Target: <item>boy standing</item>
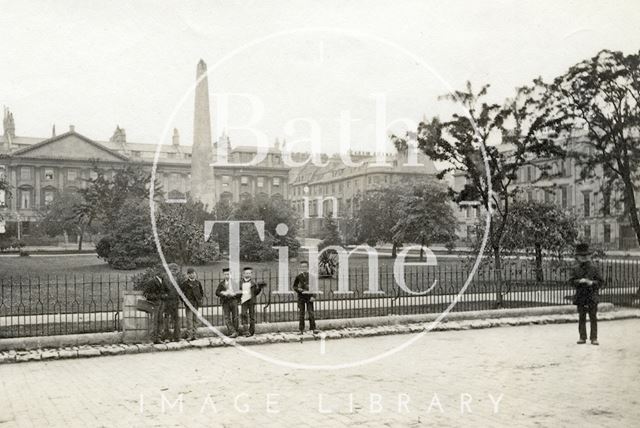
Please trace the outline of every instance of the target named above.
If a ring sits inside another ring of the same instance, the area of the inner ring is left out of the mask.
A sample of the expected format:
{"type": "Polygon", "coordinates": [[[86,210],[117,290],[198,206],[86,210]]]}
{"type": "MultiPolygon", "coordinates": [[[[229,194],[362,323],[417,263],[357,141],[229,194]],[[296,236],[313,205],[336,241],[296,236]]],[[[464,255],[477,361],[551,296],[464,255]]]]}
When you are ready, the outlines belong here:
{"type": "Polygon", "coordinates": [[[191,340],[195,339],[196,335],[196,327],[198,323],[198,319],[197,312],[202,303],[204,292],[201,282],[198,279],[194,268],[191,267],[187,269],[187,275],[186,279],[182,284],[182,291],[189,303],[193,306],[194,310],[192,310],[185,305],[185,313],[187,333],[187,338],[191,340]]]}
{"type": "Polygon", "coordinates": [[[180,297],[176,289],[171,281],[171,276],[176,283],[176,284],[180,284],[182,280],[181,276],[180,267],[175,263],[169,263],[167,266],[170,273],[170,277],[166,272],[161,275],[159,280],[161,284],[163,284],[165,292],[164,308],[164,335],[165,339],[169,339],[170,336],[172,341],[178,341],[180,337],[179,308],[180,297]]]}
{"type": "Polygon", "coordinates": [[[251,267],[245,267],[243,270],[242,278],[240,286],[241,316],[242,323],[245,336],[249,337],[255,335],[255,324],[256,320],[255,313],[255,304],[257,300],[256,298],[260,293],[266,284],[264,282],[258,283],[252,278],[253,272],[251,267]]]}
{"type": "Polygon", "coordinates": [[[304,334],[305,324],[305,308],[308,315],[310,328],[314,334],[318,333],[315,322],[314,305],[314,294],[309,292],[309,282],[308,261],[301,261],[300,266],[302,272],[296,276],[293,286],[293,290],[297,293],[299,316],[299,328],[300,334],[304,334]]]}
{"type": "Polygon", "coordinates": [[[575,254],[576,264],[573,269],[572,275],[569,281],[576,289],[574,300],[578,310],[579,316],[579,333],[580,337],[577,343],[582,344],[586,343],[587,336],[586,329],[586,316],[589,315],[590,325],[590,340],[593,345],[598,345],[597,334],[597,307],[599,300],[599,290],[603,285],[604,282],[598,270],[591,261],[591,254],[588,244],[577,244],[575,254]]]}
{"type": "Polygon", "coordinates": [[[238,290],[233,286],[233,282],[230,276],[229,268],[223,268],[223,274],[224,278],[219,283],[215,294],[220,300],[223,311],[223,317],[227,330],[227,335],[232,338],[236,338],[238,335],[238,308],[237,304],[238,296],[238,290]]]}

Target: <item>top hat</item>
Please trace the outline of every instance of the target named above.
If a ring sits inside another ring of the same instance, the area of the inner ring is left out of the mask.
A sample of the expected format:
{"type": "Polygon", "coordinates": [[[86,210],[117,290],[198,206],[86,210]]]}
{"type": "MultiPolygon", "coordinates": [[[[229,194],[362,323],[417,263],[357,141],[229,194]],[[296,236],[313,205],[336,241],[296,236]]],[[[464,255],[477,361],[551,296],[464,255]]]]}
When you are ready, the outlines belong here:
{"type": "Polygon", "coordinates": [[[591,252],[587,243],[581,243],[576,245],[575,251],[575,255],[578,256],[584,256],[591,255],[591,252]]]}

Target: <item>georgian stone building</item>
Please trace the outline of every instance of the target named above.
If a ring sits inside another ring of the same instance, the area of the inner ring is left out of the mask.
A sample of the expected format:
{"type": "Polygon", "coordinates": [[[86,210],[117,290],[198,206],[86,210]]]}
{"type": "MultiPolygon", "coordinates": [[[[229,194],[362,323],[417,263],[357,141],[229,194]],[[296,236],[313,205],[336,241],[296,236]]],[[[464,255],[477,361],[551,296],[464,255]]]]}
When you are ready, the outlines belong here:
{"type": "Polygon", "coordinates": [[[362,163],[358,167],[346,166],[344,161],[337,155],[321,159],[322,164],[327,163],[327,166],[319,166],[309,163],[303,167],[292,169],[289,178],[291,189],[290,201],[303,219],[302,232],[307,236],[315,236],[321,231],[324,214],[337,212],[337,217],[343,231],[346,226],[342,219],[350,218],[359,207],[357,195],[381,187],[400,184],[410,184],[434,179],[437,171],[433,161],[418,152],[418,166],[408,166],[406,153],[388,153],[383,155],[388,166],[377,165],[376,153],[366,152],[351,152],[350,159],[355,163],[362,163]]]}
{"type": "MultiPolygon", "coordinates": [[[[52,201],[56,194],[65,190],[77,190],[86,186],[86,180],[92,176],[92,166],[97,161],[102,169],[113,170],[131,161],[140,163],[143,167],[151,169],[156,149],[155,145],[130,143],[126,141],[125,131],[117,126],[112,138],[107,141],[93,139],[76,131],[71,125],[67,132],[56,135],[54,130],[50,137],[24,137],[16,135],[13,115],[6,109],[4,121],[4,131],[0,139],[0,173],[9,184],[11,196],[0,190],[0,213],[5,221],[23,221],[27,233],[29,222],[37,220],[39,210],[52,201]]],[[[172,145],[161,145],[157,172],[157,176],[167,198],[184,198],[188,189],[191,156],[189,147],[180,145],[177,131],[175,131],[172,145]]]]}
{"type": "MultiPolygon", "coordinates": [[[[534,159],[518,171],[517,178],[513,184],[519,188],[519,199],[551,202],[563,209],[573,213],[578,217],[580,238],[586,242],[590,242],[596,247],[608,250],[625,250],[638,248],[635,233],[631,227],[622,202],[624,196],[615,187],[607,191],[601,167],[595,171],[594,178],[581,179],[581,168],[573,158],[556,159],[534,159]]],[[[457,210],[460,238],[467,241],[473,235],[478,219],[487,214],[478,201],[470,201],[461,205],[457,210]]],[[[571,139],[562,143],[570,145],[572,150],[590,150],[584,143],[587,134],[578,130],[571,139]]],[[[465,183],[464,173],[456,173],[454,177],[454,189],[462,189],[465,183]]],[[[506,144],[500,146],[507,154],[510,149],[506,144]]]]}

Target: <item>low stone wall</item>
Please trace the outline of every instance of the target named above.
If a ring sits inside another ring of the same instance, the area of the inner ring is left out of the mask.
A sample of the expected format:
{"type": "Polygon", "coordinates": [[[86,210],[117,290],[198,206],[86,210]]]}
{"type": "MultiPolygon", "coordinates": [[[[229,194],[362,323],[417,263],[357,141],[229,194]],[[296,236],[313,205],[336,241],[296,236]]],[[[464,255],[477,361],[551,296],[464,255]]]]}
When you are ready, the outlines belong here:
{"type": "MultiPolygon", "coordinates": [[[[123,332],[82,334],[0,339],[0,351],[74,347],[93,345],[110,345],[122,343],[141,343],[147,341],[147,316],[142,312],[135,310],[135,301],[141,296],[134,291],[125,303],[125,307],[129,307],[129,314],[133,317],[134,321],[124,321],[128,318],[123,317],[123,332]]],[[[433,323],[441,314],[433,314],[397,315],[378,317],[323,320],[317,320],[318,327],[322,330],[335,330],[349,328],[359,328],[433,323]]],[[[465,320],[479,320],[554,315],[576,314],[575,306],[557,306],[458,312],[448,313],[440,322],[447,322],[465,320]]],[[[298,322],[256,324],[256,334],[269,333],[298,332],[298,322]]],[[[204,337],[218,336],[215,332],[206,327],[200,327],[197,336],[204,337]]],[[[608,312],[614,310],[614,305],[607,303],[600,303],[598,312],[608,312]]],[[[225,328],[219,327],[221,333],[225,333],[225,328]]]]}

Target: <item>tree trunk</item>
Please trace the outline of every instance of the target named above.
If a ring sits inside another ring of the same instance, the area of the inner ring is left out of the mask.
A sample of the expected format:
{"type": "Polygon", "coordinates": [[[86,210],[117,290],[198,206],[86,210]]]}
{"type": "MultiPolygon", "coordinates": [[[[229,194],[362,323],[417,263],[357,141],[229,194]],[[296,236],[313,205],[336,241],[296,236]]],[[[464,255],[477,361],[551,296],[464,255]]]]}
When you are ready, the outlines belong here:
{"type": "Polygon", "coordinates": [[[632,180],[629,176],[625,174],[623,181],[624,182],[628,214],[629,220],[636,234],[637,241],[640,247],[640,221],[638,217],[638,212],[636,206],[635,192],[632,180]]]}
{"type": "Polygon", "coordinates": [[[494,257],[494,278],[496,285],[496,297],[495,308],[503,308],[502,281],[502,271],[500,251],[500,247],[493,247],[494,257]]]}
{"type": "Polygon", "coordinates": [[[424,250],[423,250],[425,242],[425,238],[423,236],[421,239],[421,243],[420,254],[419,261],[422,262],[424,257],[424,250]]]}
{"type": "Polygon", "coordinates": [[[83,240],[84,236],[84,227],[81,227],[79,231],[78,238],[78,250],[79,252],[82,251],[83,240]]]}
{"type": "Polygon", "coordinates": [[[535,259],[536,277],[536,281],[538,282],[542,282],[544,281],[544,277],[542,265],[543,261],[542,249],[540,244],[535,244],[535,259]]]}
{"type": "Polygon", "coordinates": [[[394,258],[394,260],[397,256],[397,243],[393,242],[392,245],[392,258],[394,258]]]}

